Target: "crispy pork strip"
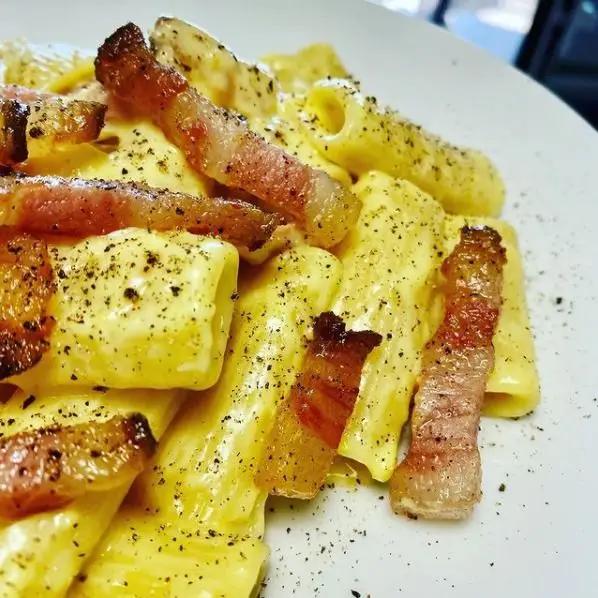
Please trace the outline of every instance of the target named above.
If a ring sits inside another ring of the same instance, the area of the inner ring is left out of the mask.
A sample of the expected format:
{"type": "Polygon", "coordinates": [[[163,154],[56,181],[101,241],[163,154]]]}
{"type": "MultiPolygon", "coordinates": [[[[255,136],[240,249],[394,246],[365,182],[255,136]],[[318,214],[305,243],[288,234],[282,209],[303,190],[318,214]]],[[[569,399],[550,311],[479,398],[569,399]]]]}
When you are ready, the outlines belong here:
{"type": "Polygon", "coordinates": [[[63,427],[52,427],[22,432],[0,439],[0,517],[13,518],[57,508],[88,492],[109,490],[128,482],[141,471],[156,449],[156,443],[146,418],[137,412],[126,416],[116,416],[105,422],[93,422],[63,427]]]}
{"type": "Polygon", "coordinates": [[[44,234],[56,234],[80,238],[93,235],[100,235],[131,226],[158,230],[185,229],[193,233],[219,236],[239,247],[254,249],[260,247],[270,236],[280,222],[277,215],[265,213],[256,206],[240,200],[201,197],[148,187],[140,184],[111,181],[72,179],[51,176],[29,177],[6,176],[0,179],[0,222],[31,233],[44,234]]]}
{"type": "Polygon", "coordinates": [[[114,95],[136,113],[151,118],[172,142],[181,148],[191,165],[197,170],[228,186],[242,189],[255,196],[265,205],[303,228],[312,242],[325,248],[339,243],[358,218],[361,203],[352,193],[324,172],[305,165],[276,146],[270,144],[248,128],[246,122],[230,112],[216,106],[190,86],[184,77],[175,70],[158,62],[150,51],[139,28],[130,22],[111,35],[99,49],[96,61],[96,78],[114,95]]]}
{"type": "Polygon", "coordinates": [[[394,512],[436,519],[459,519],[467,517],[481,497],[481,465],[477,442],[478,427],[487,378],[493,367],[494,351],[492,341],[498,319],[501,304],[502,272],[505,261],[505,253],[499,233],[488,227],[479,229],[464,227],[461,232],[461,240],[441,267],[446,281],[444,319],[436,333],[426,346],[423,354],[421,379],[412,416],[412,439],[407,456],[396,468],[390,481],[390,499],[394,512]]]}
{"type": "Polygon", "coordinates": [[[55,288],[53,272],[45,242],[28,234],[6,226],[0,226],[0,380],[22,372],[36,364],[49,346],[48,340],[54,321],[47,313],[47,308],[55,288]]]}
{"type": "MultiPolygon", "coordinates": [[[[23,140],[39,153],[47,152],[57,145],[79,144],[97,139],[104,124],[106,106],[97,102],[70,99],[57,95],[38,91],[14,85],[0,85],[0,103],[5,102],[10,107],[2,111],[10,111],[13,120],[23,113],[23,104],[29,108],[25,118],[21,117],[18,121],[18,139],[23,140]]],[[[27,157],[26,151],[21,151],[20,156],[7,164],[12,164],[24,161],[27,157]]],[[[4,145],[0,139],[0,148],[4,145]]]]}
{"type": "Polygon", "coordinates": [[[38,101],[30,105],[31,112],[28,124],[28,142],[32,143],[34,139],[39,146],[43,142],[49,149],[56,145],[64,145],[84,143],[96,140],[103,129],[106,106],[101,103],[78,100],[67,100],[60,98],[38,101]]]}
{"type": "Polygon", "coordinates": [[[330,312],[325,312],[316,318],[313,329],[314,337],[309,346],[302,370],[289,395],[280,406],[262,459],[256,474],[256,484],[273,494],[296,498],[309,499],[315,496],[324,482],[333,460],[347,421],[351,414],[358,394],[363,365],[368,355],[381,341],[381,335],[370,331],[347,331],[341,318],[330,312]]]}
{"type": "Polygon", "coordinates": [[[25,161],[28,157],[26,131],[27,127],[27,121],[30,111],[29,107],[18,100],[12,99],[5,99],[0,97],[0,165],[9,167],[15,164],[25,161]]]}

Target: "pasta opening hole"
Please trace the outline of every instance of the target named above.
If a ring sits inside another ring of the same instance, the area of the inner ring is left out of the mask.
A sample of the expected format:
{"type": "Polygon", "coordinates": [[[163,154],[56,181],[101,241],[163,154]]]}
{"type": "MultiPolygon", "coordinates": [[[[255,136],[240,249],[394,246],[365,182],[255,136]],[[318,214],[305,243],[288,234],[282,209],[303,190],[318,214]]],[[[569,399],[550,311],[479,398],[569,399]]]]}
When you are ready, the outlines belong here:
{"type": "Polygon", "coordinates": [[[526,396],[525,392],[520,393],[512,392],[486,392],[484,400],[482,413],[487,416],[505,418],[515,418],[527,415],[532,411],[537,402],[532,397],[526,396]]]}
{"type": "Polygon", "coordinates": [[[343,128],[345,124],[345,109],[334,90],[325,88],[315,88],[310,93],[307,100],[305,108],[311,122],[317,127],[321,129],[324,134],[329,135],[337,135],[343,128]]]}

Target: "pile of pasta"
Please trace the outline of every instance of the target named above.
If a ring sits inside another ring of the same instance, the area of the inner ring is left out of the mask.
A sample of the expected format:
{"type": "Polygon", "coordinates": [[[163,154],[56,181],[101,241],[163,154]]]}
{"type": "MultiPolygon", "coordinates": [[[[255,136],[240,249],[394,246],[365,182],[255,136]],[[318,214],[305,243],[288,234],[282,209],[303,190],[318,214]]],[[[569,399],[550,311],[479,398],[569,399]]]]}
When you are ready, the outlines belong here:
{"type": "MultiPolygon", "coordinates": [[[[387,482],[396,466],[399,441],[419,375],[421,352],[440,321],[443,301],[438,289],[439,266],[458,241],[463,224],[486,224],[500,232],[506,252],[502,309],[494,342],[496,363],[486,387],[485,415],[514,418],[532,411],[540,397],[525,296],[522,262],[514,229],[498,217],[505,196],[501,178],[483,154],[451,146],[365,95],[329,46],[317,43],[291,55],[266,55],[259,67],[241,61],[211,36],[175,19],[160,19],[150,37],[158,60],[179,69],[196,89],[216,103],[244,115],[251,128],[299,159],[350,186],[363,205],[357,224],[340,244],[329,250],[298,243],[256,265],[240,265],[237,250],[225,241],[180,231],[162,232],[131,228],[49,248],[54,269],[66,272],[51,303],[56,325],[49,350],[35,367],[9,381],[16,389],[0,407],[0,432],[5,436],[36,428],[101,420],[132,412],[144,414],[160,444],[147,469],[115,491],[89,493],[58,509],[0,522],[0,587],[4,596],[204,595],[249,596],[259,579],[268,551],[263,541],[266,492],[256,484],[255,474],[279,405],[288,394],[300,370],[315,316],[332,310],[353,330],[375,330],[383,339],[366,357],[356,404],[339,444],[338,457],[364,464],[374,480],[387,482]],[[121,290],[131,288],[152,299],[132,306],[121,290]],[[161,255],[159,267],[145,268],[148,252],[161,255]],[[97,288],[88,293],[92,269],[97,288]]],[[[99,141],[29,158],[23,168],[29,173],[143,182],[155,187],[196,194],[213,194],[214,182],[191,169],[180,151],[152,122],[108,115],[99,141]]],[[[43,53],[15,41],[2,47],[5,82],[84,98],[94,81],[92,61],[84,56],[43,53]]]]}

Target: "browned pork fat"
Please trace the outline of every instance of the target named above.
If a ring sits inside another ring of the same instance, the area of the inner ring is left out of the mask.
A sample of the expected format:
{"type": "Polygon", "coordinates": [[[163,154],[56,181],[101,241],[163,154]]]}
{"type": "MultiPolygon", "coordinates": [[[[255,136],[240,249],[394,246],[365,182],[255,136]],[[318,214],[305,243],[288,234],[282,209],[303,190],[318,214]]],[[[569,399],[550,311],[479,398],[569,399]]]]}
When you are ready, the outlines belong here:
{"type": "Polygon", "coordinates": [[[101,103],[69,99],[64,97],[12,85],[0,85],[0,164],[9,166],[25,161],[34,149],[37,156],[49,153],[54,147],[93,141],[97,138],[104,124],[106,106],[101,103]]]}
{"type": "Polygon", "coordinates": [[[142,469],[155,450],[156,442],[145,417],[137,412],[127,416],[116,416],[105,422],[90,422],[71,426],[47,428],[22,432],[0,439],[0,516],[12,518],[56,508],[64,505],[86,493],[109,490],[130,482],[142,469]]]}
{"type": "Polygon", "coordinates": [[[54,322],[47,312],[48,305],[55,288],[53,274],[46,243],[26,233],[20,232],[11,227],[0,226],[0,380],[22,372],[37,363],[49,346],[48,339],[54,322]]]}
{"type": "Polygon", "coordinates": [[[172,68],[160,64],[151,53],[139,28],[130,22],[111,35],[99,49],[96,60],[96,77],[106,88],[134,112],[152,119],[164,132],[171,141],[182,149],[191,165],[197,170],[228,186],[241,189],[255,196],[268,207],[300,225],[312,242],[325,248],[337,244],[358,219],[361,203],[352,193],[324,172],[305,165],[250,130],[244,120],[212,103],[189,85],[184,77],[172,68]]]}
{"type": "Polygon", "coordinates": [[[30,111],[28,106],[14,99],[5,99],[0,96],[0,165],[5,166],[10,166],[24,161],[28,158],[26,131],[27,127],[27,120],[30,111]]]}
{"type": "Polygon", "coordinates": [[[424,350],[420,386],[416,395],[412,418],[412,439],[407,456],[397,467],[391,479],[390,492],[391,503],[394,511],[435,519],[459,519],[467,516],[481,497],[481,465],[477,442],[478,427],[487,378],[493,367],[494,351],[492,341],[501,307],[502,272],[505,261],[505,253],[498,233],[489,227],[479,229],[464,227],[460,241],[441,267],[446,281],[444,318],[439,328],[424,350]]]}
{"type": "Polygon", "coordinates": [[[63,178],[54,176],[32,177],[7,176],[0,179],[0,222],[31,233],[42,234],[56,234],[79,238],[107,233],[131,226],[158,230],[185,229],[193,233],[219,236],[240,248],[257,249],[269,238],[280,221],[277,215],[264,212],[252,204],[239,200],[204,197],[157,189],[134,183],[63,178]]]}
{"type": "Polygon", "coordinates": [[[341,318],[330,312],[325,312],[315,319],[313,331],[314,336],[309,345],[302,369],[289,395],[280,406],[256,475],[257,484],[272,494],[305,499],[314,497],[324,482],[334,458],[347,422],[352,412],[358,394],[363,365],[368,355],[381,341],[380,335],[370,331],[347,331],[341,318]]]}

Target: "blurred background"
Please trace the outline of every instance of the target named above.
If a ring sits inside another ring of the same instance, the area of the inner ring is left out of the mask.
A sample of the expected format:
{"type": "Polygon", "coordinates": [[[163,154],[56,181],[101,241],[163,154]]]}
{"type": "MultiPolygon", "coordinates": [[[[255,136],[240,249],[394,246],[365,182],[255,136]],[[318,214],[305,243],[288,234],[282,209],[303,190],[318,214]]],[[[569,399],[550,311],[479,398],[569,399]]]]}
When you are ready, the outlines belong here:
{"type": "Polygon", "coordinates": [[[594,127],[598,129],[598,0],[369,0],[379,5],[428,20],[447,29],[456,35],[487,50],[501,59],[512,64],[553,91],[591,123],[594,127]]]}

